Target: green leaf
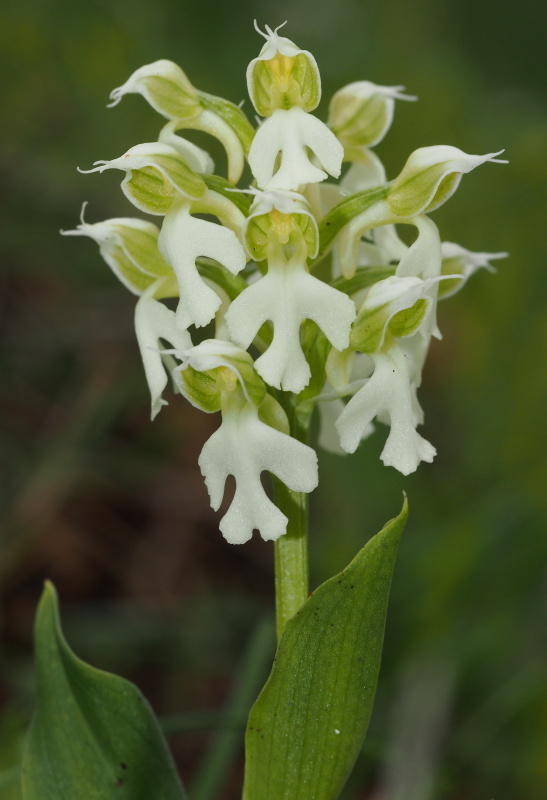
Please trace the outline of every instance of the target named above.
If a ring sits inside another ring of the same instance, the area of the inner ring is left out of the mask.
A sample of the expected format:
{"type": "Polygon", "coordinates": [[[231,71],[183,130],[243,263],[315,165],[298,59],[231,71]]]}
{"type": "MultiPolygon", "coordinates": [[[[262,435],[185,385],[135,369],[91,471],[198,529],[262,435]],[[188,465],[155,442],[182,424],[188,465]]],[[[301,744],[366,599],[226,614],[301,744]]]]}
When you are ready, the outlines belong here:
{"type": "Polygon", "coordinates": [[[139,690],[127,680],[91,667],[76,657],[68,647],[60,627],[56,592],[51,584],[47,582],[38,610],[35,628],[35,654],[38,689],[38,704],[29,732],[22,764],[23,800],[161,800],[184,800],[185,794],[154,714],[139,690]]]}
{"type": "Polygon", "coordinates": [[[407,517],[406,499],[401,514],[387,524],[380,533],[369,541],[345,570],[319,587],[300,610],[287,624],[281,638],[272,672],[250,714],[246,737],[247,757],[244,800],[333,800],[338,797],[361,747],[368,724],[378,677],[388,598],[397,548],[407,517]]]}
{"type": "Polygon", "coordinates": [[[395,274],[395,266],[366,266],[364,267],[359,267],[352,278],[348,279],[341,276],[331,281],[330,286],[351,296],[359,291],[395,274]]]}

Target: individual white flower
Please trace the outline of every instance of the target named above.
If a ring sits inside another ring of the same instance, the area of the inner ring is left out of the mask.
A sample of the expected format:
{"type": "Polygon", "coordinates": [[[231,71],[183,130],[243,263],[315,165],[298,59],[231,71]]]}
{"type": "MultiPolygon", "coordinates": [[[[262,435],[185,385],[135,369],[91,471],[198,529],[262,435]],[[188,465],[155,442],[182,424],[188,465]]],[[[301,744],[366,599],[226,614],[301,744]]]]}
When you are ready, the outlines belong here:
{"type": "Polygon", "coordinates": [[[374,418],[389,419],[390,431],[381,456],[383,463],[387,466],[393,466],[403,474],[407,475],[415,471],[421,461],[431,462],[436,454],[435,448],[416,432],[416,418],[415,395],[412,378],[413,361],[407,357],[399,346],[395,345],[388,351],[372,355],[375,367],[373,375],[351,399],[335,424],[340,435],[341,447],[350,454],[356,450],[364,431],[374,418]]]}
{"type": "Polygon", "coordinates": [[[343,153],[343,147],[329,128],[317,118],[305,112],[302,108],[296,106],[288,110],[277,109],[261,125],[255,135],[249,154],[249,165],[260,189],[283,189],[296,191],[301,185],[323,181],[327,177],[327,173],[335,177],[340,175],[343,153]],[[316,166],[311,162],[308,147],[315,156],[323,169],[316,166]],[[280,167],[276,169],[277,156],[280,155],[280,167]]]}
{"type": "Polygon", "coordinates": [[[172,206],[165,218],[158,241],[160,251],[168,263],[173,267],[180,289],[180,298],[177,310],[177,324],[182,328],[186,328],[193,324],[199,327],[208,324],[221,304],[221,297],[205,283],[199,274],[196,265],[196,258],[205,257],[218,261],[233,274],[237,274],[246,264],[245,252],[234,232],[220,225],[194,217],[190,212],[191,204],[181,202],[172,206]]]}
{"type": "Polygon", "coordinates": [[[402,223],[414,224],[413,220],[426,212],[433,211],[445,202],[456,190],[463,174],[486,162],[503,163],[508,162],[495,158],[501,151],[480,156],[467,154],[457,148],[449,146],[435,146],[418,149],[411,154],[399,176],[390,184],[387,193],[371,204],[361,213],[356,214],[342,230],[339,241],[340,263],[344,277],[351,278],[356,268],[359,243],[362,236],[380,226],[402,223]]]}
{"type": "Polygon", "coordinates": [[[138,68],[122,86],[116,88],[110,93],[111,102],[108,107],[115,107],[126,94],[136,93],[141,94],[156,111],[168,119],[176,119],[197,116],[200,111],[200,107],[197,92],[181,68],[173,62],[165,59],[161,59],[138,68]]]}
{"type": "Polygon", "coordinates": [[[190,334],[185,330],[177,326],[174,312],[169,309],[162,303],[154,299],[154,294],[160,286],[161,281],[157,281],[144,292],[136,305],[135,314],[135,329],[138,342],[152,401],[151,408],[151,419],[155,418],[161,409],[167,402],[162,398],[162,394],[167,384],[168,380],[162,357],[163,342],[167,342],[178,351],[185,351],[192,346],[190,334]]]}
{"type": "Polygon", "coordinates": [[[290,258],[286,258],[280,245],[269,249],[268,274],[242,292],[232,303],[226,315],[226,320],[232,339],[243,348],[248,347],[265,321],[272,321],[274,330],[273,341],[255,363],[255,368],[265,381],[272,386],[297,393],[308,384],[311,372],[300,345],[300,326],[305,319],[311,319],[317,324],[334,347],[341,351],[348,346],[350,326],[355,316],[355,307],[350,298],[311,275],[308,271],[306,261],[307,252],[305,243],[301,241],[300,246],[290,258]]]}
{"type": "Polygon", "coordinates": [[[240,108],[229,101],[196,90],[180,67],[169,60],[160,60],[144,66],[133,73],[123,86],[113,90],[111,107],[116,105],[125,94],[140,93],[154,109],[171,121],[163,130],[159,140],[168,142],[187,157],[193,169],[199,172],[207,172],[211,169],[199,169],[194,165],[205,160],[208,168],[212,161],[190,143],[173,141],[171,137],[177,130],[186,129],[202,131],[218,139],[225,148],[228,159],[228,176],[231,183],[237,183],[241,175],[254,130],[240,108]]]}
{"type": "Polygon", "coordinates": [[[399,277],[395,275],[376,282],[367,291],[352,329],[350,339],[352,347],[356,350],[371,355],[382,349],[387,337],[405,337],[426,329],[425,338],[431,337],[427,324],[428,318],[436,304],[436,287],[440,278],[424,280],[417,277],[399,277]]]}
{"type": "Polygon", "coordinates": [[[262,422],[254,405],[245,403],[234,403],[232,407],[223,407],[221,427],[207,441],[198,460],[209,493],[212,508],[217,511],[221,504],[228,475],[233,475],[236,482],[236,490],[229,509],[220,522],[220,530],[228,542],[238,544],[248,541],[252,536],[253,530],[257,529],[264,540],[275,540],[286,533],[288,519],[267,496],[262,485],[260,476],[263,471],[268,471],[277,477],[290,489],[297,492],[311,492],[318,483],[316,452],[311,448],[262,422]]]}

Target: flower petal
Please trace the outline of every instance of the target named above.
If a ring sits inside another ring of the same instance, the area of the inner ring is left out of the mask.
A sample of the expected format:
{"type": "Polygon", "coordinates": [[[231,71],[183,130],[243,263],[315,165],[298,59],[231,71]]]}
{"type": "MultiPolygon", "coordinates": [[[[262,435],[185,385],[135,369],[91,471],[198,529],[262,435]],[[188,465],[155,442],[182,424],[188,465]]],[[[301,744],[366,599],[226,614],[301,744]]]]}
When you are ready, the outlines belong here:
{"type": "Polygon", "coordinates": [[[210,322],[221,303],[221,299],[201,278],[196,267],[196,258],[207,257],[218,261],[234,274],[244,268],[246,261],[245,252],[233,231],[211,222],[193,217],[190,213],[190,204],[182,203],[173,207],[166,216],[158,241],[160,250],[166,260],[174,269],[180,288],[180,299],[177,311],[177,324],[184,329],[190,325],[203,326],[210,322]]]}
{"type": "Polygon", "coordinates": [[[421,461],[431,462],[436,454],[435,448],[416,432],[415,409],[409,373],[404,353],[398,347],[394,347],[387,353],[380,353],[373,356],[375,367],[374,374],[349,402],[335,425],[340,435],[342,448],[350,453],[355,451],[365,430],[375,417],[388,415],[391,429],[381,456],[383,463],[394,467],[406,475],[415,471],[421,461]]]}
{"type": "Polygon", "coordinates": [[[257,408],[246,403],[239,411],[223,411],[222,425],[205,444],[198,462],[209,491],[213,508],[218,509],[222,498],[226,478],[230,473],[236,479],[236,491],[229,510],[220,523],[220,528],[225,538],[232,543],[243,543],[251,538],[253,529],[258,529],[263,539],[268,540],[277,539],[286,532],[287,519],[268,498],[261,484],[260,477],[262,471],[270,471],[294,491],[311,492],[317,484],[317,456],[313,450],[295,439],[268,426],[259,420],[257,408]]]}
{"type": "Polygon", "coordinates": [[[152,420],[156,417],[162,406],[168,404],[162,397],[162,393],[167,384],[168,380],[161,353],[162,341],[167,341],[178,350],[183,351],[192,346],[191,338],[188,331],[178,327],[175,318],[175,313],[160,302],[154,299],[154,292],[159,285],[158,281],[145,291],[137,303],[135,311],[135,328],[138,342],[152,401],[151,412],[152,420]]]}
{"type": "Polygon", "coordinates": [[[343,156],[343,147],[332,132],[317,118],[297,106],[288,110],[278,109],[262,123],[253,140],[249,154],[249,164],[260,189],[274,189],[297,190],[300,185],[322,181],[327,177],[327,173],[335,177],[339,177],[343,156]],[[313,152],[326,172],[311,163],[307,148],[313,152]],[[277,156],[281,152],[281,166],[275,170],[277,156]]]}

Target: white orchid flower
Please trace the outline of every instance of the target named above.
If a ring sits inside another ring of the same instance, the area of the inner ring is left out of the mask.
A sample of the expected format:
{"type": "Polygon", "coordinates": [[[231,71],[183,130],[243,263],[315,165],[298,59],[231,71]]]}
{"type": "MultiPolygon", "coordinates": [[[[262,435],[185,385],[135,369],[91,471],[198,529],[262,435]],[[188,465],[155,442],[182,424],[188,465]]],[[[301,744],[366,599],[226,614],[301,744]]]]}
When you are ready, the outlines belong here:
{"type": "Polygon", "coordinates": [[[380,352],[372,356],[375,367],[373,375],[351,399],[337,421],[336,426],[340,436],[341,447],[350,454],[356,450],[364,433],[375,417],[381,420],[389,419],[390,431],[380,458],[386,466],[393,466],[403,474],[407,475],[415,471],[421,461],[431,462],[436,454],[435,448],[416,431],[415,404],[415,396],[411,374],[412,364],[401,349],[396,345],[387,352],[380,352]]]}
{"type": "Polygon", "coordinates": [[[88,170],[78,170],[83,173],[103,172],[108,169],[118,169],[127,173],[121,184],[122,190],[128,199],[139,209],[150,214],[164,215],[177,197],[181,197],[197,199],[206,193],[206,186],[203,180],[189,165],[178,150],[163,142],[152,142],[134,146],[118,159],[94,161],[95,166],[88,170]]]}
{"type": "Polygon", "coordinates": [[[227,541],[236,544],[243,543],[251,538],[253,529],[257,529],[264,540],[275,540],[286,533],[288,519],[272,502],[265,493],[260,477],[263,471],[269,471],[293,491],[310,493],[317,485],[317,456],[313,449],[262,422],[254,405],[245,403],[241,406],[223,410],[221,426],[205,444],[198,462],[206,483],[213,509],[218,510],[222,501],[226,478],[232,474],[236,482],[236,491],[229,509],[220,522],[220,529],[227,541]]]}
{"type": "Polygon", "coordinates": [[[350,298],[309,274],[306,263],[307,249],[303,240],[295,253],[287,260],[281,245],[269,250],[268,273],[241,293],[232,303],[226,315],[226,320],[231,337],[239,346],[246,348],[251,344],[261,326],[268,320],[272,321],[274,330],[273,341],[255,363],[255,368],[265,381],[272,386],[297,393],[308,384],[311,372],[300,345],[300,326],[305,319],[313,319],[335,348],[341,351],[349,345],[349,331],[356,313],[354,305],[350,298]]]}

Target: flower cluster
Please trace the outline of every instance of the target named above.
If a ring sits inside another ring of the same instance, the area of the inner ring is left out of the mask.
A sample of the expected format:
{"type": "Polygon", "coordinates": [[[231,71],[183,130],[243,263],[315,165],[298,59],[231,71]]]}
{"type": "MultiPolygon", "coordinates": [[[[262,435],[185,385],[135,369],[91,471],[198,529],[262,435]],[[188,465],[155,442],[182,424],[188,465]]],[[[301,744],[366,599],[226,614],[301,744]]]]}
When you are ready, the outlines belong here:
{"type": "Polygon", "coordinates": [[[122,190],[136,209],[161,218],[161,226],[136,218],[117,218],[93,224],[84,222],[66,234],[90,236],[98,243],[102,257],[138,300],[135,315],[136,334],[152,399],[152,419],[166,402],[162,395],[171,377],[174,389],[207,413],[221,412],[222,424],[204,446],[199,462],[215,511],[221,505],[227,475],[235,476],[236,493],[220,525],[224,537],[235,544],[249,540],[255,528],[268,541],[286,533],[287,519],[265,494],[260,473],[268,470],[294,492],[312,492],[318,481],[316,452],[300,438],[294,421],[318,407],[321,414],[320,444],[334,451],[351,453],[372,430],[374,419],[390,427],[381,460],[406,475],[435,457],[435,448],[416,431],[424,416],[416,396],[431,337],[440,337],[436,309],[438,299],[456,293],[476,269],[505,254],[472,253],[453,243],[442,243],[436,226],[428,215],[452,195],[463,175],[500,154],[473,156],[451,146],[425,147],[412,153],[398,176],[390,183],[373,148],[384,136],[391,124],[396,100],[415,100],[402,93],[404,87],[384,87],[363,80],[340,89],[331,100],[327,125],[312,114],[321,97],[320,74],[313,55],[266,26],[262,51],[247,67],[248,94],[261,119],[256,132],[240,107],[196,89],[177,65],[164,59],[140,68],[112,94],[112,106],[128,93],[140,93],[167,121],[156,142],[137,145],[120,157],[95,163],[91,173],[115,168],[123,172],[122,190]],[[210,155],[178,134],[186,129],[204,131],[220,141],[227,153],[227,178],[216,175],[210,155]],[[418,234],[410,247],[399,238],[396,225],[414,225],[418,234]],[[236,188],[247,161],[255,181],[249,189],[236,188]],[[162,301],[175,297],[176,309],[162,301]]]}

